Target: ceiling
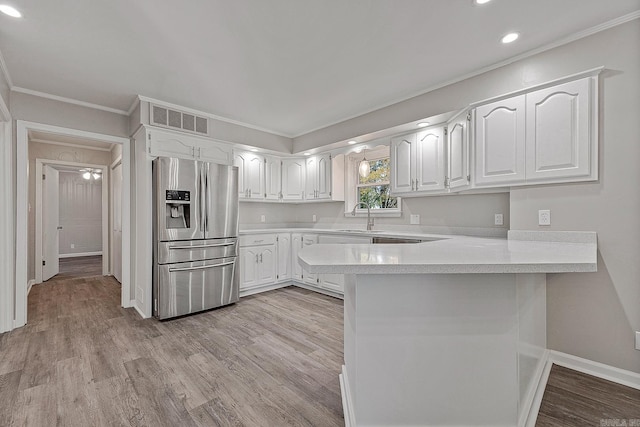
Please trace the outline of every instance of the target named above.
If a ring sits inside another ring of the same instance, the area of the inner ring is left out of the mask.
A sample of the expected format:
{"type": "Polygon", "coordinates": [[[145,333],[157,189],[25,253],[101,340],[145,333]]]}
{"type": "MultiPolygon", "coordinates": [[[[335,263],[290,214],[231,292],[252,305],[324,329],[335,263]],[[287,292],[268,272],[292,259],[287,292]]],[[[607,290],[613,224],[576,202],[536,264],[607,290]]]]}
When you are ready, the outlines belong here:
{"type": "Polygon", "coordinates": [[[196,109],[289,137],[295,137],[402,100],[526,52],[542,47],[640,9],[640,0],[494,0],[482,7],[469,0],[198,0],[171,2],[152,0],[55,0],[12,0],[12,4],[23,12],[22,20],[0,15],[0,46],[14,89],[40,92],[124,111],[128,110],[137,94],[196,109]],[[521,32],[521,39],[510,45],[499,44],[500,37],[511,30],[521,32]]]}

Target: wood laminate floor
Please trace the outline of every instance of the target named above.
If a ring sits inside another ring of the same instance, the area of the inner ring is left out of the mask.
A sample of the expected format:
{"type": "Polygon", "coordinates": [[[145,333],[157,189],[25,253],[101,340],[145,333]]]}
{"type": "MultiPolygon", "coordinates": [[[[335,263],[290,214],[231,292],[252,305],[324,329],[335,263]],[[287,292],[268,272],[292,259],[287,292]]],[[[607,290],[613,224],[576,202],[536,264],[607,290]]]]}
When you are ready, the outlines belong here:
{"type": "Polygon", "coordinates": [[[112,277],[90,277],[34,285],[28,299],[28,325],[0,336],[0,425],[67,426],[344,426],[338,377],[342,362],[342,301],[298,288],[291,287],[244,298],[239,303],[193,316],[162,322],[152,319],[142,320],[134,310],[119,308],[120,286],[112,277]]]}
{"type": "Polygon", "coordinates": [[[66,258],[59,258],[59,273],[50,279],[48,280],[65,280],[73,278],[84,277],[98,276],[102,275],[102,256],[89,256],[66,258]]]}
{"type": "MultiPolygon", "coordinates": [[[[28,300],[28,325],[0,336],[0,425],[51,426],[339,426],[344,425],[338,379],[343,357],[342,301],[303,289],[291,287],[243,298],[239,303],[193,316],[162,322],[152,319],[142,320],[133,309],[119,309],[120,286],[112,277],[93,277],[50,281],[33,287],[28,300]]],[[[640,391],[554,365],[551,372],[536,425],[540,427],[623,425],[640,425],[640,391]]]]}

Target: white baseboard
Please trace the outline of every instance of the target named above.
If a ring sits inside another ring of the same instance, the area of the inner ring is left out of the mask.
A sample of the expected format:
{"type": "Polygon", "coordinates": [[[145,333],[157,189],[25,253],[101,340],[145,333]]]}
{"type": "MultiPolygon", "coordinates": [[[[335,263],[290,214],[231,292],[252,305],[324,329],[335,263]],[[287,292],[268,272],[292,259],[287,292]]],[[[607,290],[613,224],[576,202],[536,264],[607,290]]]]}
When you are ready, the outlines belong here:
{"type": "Polygon", "coordinates": [[[522,412],[519,420],[518,425],[522,427],[535,427],[538,415],[549,376],[551,368],[553,363],[549,359],[549,351],[546,349],[534,377],[535,379],[532,383],[534,389],[532,395],[527,396],[526,400],[524,403],[522,412]]]}
{"type": "Polygon", "coordinates": [[[356,423],[352,399],[345,365],[342,365],[342,372],[339,376],[339,380],[340,384],[342,401],[345,427],[355,427],[356,423]]]}
{"type": "Polygon", "coordinates": [[[557,351],[549,350],[549,359],[552,363],[587,374],[613,382],[640,390],[640,374],[601,363],[593,361],[557,351]]]}
{"type": "Polygon", "coordinates": [[[240,290],[239,295],[240,298],[255,294],[264,292],[281,288],[291,286],[292,282],[281,282],[283,283],[272,284],[253,288],[244,290],[240,290]]]}
{"type": "Polygon", "coordinates": [[[27,290],[27,296],[28,296],[31,290],[33,285],[37,283],[36,282],[35,279],[32,279],[28,281],[27,290]]]}
{"type": "Polygon", "coordinates": [[[97,251],[93,252],[85,252],[77,253],[59,254],[59,258],[73,258],[77,257],[94,256],[102,255],[102,251],[97,251]]]}
{"type": "Polygon", "coordinates": [[[148,318],[140,309],[137,304],[137,301],[135,300],[131,300],[131,304],[142,318],[144,319],[148,318]]]}
{"type": "Polygon", "coordinates": [[[336,298],[344,300],[344,295],[328,290],[319,288],[315,286],[306,284],[306,283],[295,281],[294,280],[291,284],[295,286],[299,287],[316,292],[336,298]]]}

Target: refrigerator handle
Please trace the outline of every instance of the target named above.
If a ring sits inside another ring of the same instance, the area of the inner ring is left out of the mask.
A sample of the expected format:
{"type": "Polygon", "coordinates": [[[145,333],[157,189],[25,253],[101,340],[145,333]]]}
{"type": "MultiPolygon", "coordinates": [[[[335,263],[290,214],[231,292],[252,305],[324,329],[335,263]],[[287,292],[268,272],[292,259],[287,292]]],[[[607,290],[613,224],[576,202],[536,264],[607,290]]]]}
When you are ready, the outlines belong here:
{"type": "Polygon", "coordinates": [[[203,179],[204,172],[201,166],[199,169],[199,183],[198,187],[199,199],[200,230],[205,231],[206,206],[205,195],[203,179]]]}
{"type": "Polygon", "coordinates": [[[205,265],[203,266],[189,267],[169,268],[169,272],[174,272],[189,271],[206,269],[226,266],[231,265],[235,263],[235,261],[228,261],[230,262],[225,262],[217,264],[205,265]]]}
{"type": "MultiPolygon", "coordinates": [[[[204,199],[205,201],[205,214],[203,218],[204,222],[205,232],[209,231],[208,230],[208,219],[209,211],[208,213],[209,205],[209,171],[207,166],[207,169],[204,175],[205,183],[204,199]]],[[[203,167],[204,169],[204,164],[203,167]]]]}

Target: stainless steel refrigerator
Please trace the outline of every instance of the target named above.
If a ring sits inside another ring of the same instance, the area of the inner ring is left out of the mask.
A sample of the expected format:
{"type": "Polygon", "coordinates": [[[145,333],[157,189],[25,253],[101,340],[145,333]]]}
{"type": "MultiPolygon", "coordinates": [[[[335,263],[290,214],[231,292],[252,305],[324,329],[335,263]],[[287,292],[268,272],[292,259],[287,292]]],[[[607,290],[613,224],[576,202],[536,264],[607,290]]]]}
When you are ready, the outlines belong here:
{"type": "Polygon", "coordinates": [[[153,220],[154,255],[153,278],[153,313],[156,318],[165,319],[197,312],[237,302],[239,293],[238,248],[238,167],[183,159],[160,157],[153,160],[153,201],[155,209],[153,220]]]}

